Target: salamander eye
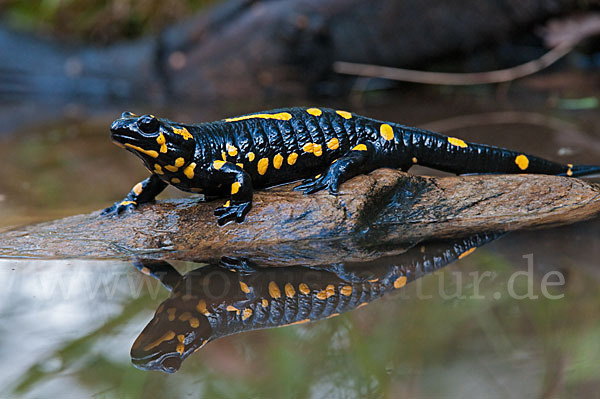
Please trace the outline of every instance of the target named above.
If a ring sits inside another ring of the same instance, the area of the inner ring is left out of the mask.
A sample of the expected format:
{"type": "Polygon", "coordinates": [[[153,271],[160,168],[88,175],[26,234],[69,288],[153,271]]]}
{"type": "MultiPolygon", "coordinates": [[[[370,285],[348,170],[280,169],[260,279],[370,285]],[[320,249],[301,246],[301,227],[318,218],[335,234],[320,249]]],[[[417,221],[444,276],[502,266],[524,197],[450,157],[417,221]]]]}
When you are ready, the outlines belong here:
{"type": "Polygon", "coordinates": [[[150,115],[144,115],[146,116],[142,116],[138,121],[137,124],[140,130],[145,133],[153,133],[157,131],[158,130],[160,126],[159,122],[154,116],[150,115]]]}

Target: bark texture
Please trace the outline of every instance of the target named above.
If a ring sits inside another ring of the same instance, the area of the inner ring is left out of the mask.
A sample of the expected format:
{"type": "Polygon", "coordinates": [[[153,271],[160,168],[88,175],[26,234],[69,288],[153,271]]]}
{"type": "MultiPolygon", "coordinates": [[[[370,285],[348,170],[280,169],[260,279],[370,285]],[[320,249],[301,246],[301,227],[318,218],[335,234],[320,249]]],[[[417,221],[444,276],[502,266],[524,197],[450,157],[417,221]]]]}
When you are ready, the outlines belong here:
{"type": "Polygon", "coordinates": [[[245,222],[218,227],[212,210],[223,201],[201,203],[194,199],[168,200],[140,207],[137,211],[117,217],[101,217],[97,212],[0,232],[0,257],[125,258],[136,256],[210,262],[218,261],[223,256],[247,257],[262,265],[317,265],[366,261],[383,256],[396,255],[421,242],[443,238],[456,238],[482,232],[498,232],[538,228],[572,223],[594,217],[600,210],[600,187],[579,179],[537,175],[510,175],[443,177],[439,178],[414,176],[390,169],[380,169],[368,175],[356,177],[342,186],[340,195],[332,196],[325,192],[305,195],[291,190],[292,184],[254,193],[254,205],[245,222]]]}

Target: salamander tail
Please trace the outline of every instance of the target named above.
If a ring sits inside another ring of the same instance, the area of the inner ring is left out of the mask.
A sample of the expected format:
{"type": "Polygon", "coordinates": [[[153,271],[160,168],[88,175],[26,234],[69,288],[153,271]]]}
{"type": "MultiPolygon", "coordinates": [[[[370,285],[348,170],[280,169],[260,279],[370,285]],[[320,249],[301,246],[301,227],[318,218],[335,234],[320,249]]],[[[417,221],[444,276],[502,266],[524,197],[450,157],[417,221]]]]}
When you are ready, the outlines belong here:
{"type": "Polygon", "coordinates": [[[600,166],[592,165],[568,165],[568,168],[566,172],[558,174],[562,176],[577,177],[589,176],[594,175],[600,175],[600,166]]]}

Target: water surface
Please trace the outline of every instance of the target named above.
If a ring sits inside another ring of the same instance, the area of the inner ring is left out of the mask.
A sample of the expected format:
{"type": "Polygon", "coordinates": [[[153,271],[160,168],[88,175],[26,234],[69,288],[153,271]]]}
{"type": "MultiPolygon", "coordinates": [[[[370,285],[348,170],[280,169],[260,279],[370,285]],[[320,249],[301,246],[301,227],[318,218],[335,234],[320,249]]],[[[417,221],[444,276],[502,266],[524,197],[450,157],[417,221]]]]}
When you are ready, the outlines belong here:
{"type": "MultiPolygon", "coordinates": [[[[600,353],[599,222],[593,221],[551,230],[510,234],[439,271],[359,309],[319,322],[244,333],[215,340],[188,358],[175,375],[133,368],[129,355],[131,345],[168,293],[157,281],[138,272],[131,263],[119,261],[0,259],[0,281],[4,281],[0,311],[0,351],[4,365],[0,380],[0,397],[66,397],[123,398],[206,397],[303,397],[320,398],[403,397],[570,397],[592,395],[600,389],[600,353]]],[[[101,209],[122,196],[147,173],[137,158],[109,143],[108,125],[121,110],[27,124],[0,139],[4,153],[0,175],[0,229],[101,209]]],[[[547,93],[528,92],[527,96],[513,95],[499,100],[494,92],[473,90],[444,93],[432,90],[413,95],[410,90],[401,94],[365,95],[354,103],[319,103],[324,106],[340,107],[373,117],[442,130],[465,139],[514,148],[562,162],[600,163],[600,118],[596,110],[567,110],[558,108],[547,93]]],[[[222,109],[131,109],[137,113],[151,112],[182,120],[215,119],[258,109],[247,106],[222,109]]],[[[200,266],[181,262],[175,264],[181,273],[200,266]]],[[[186,195],[170,188],[162,197],[186,195]]],[[[432,172],[417,168],[416,173],[432,172]]]]}

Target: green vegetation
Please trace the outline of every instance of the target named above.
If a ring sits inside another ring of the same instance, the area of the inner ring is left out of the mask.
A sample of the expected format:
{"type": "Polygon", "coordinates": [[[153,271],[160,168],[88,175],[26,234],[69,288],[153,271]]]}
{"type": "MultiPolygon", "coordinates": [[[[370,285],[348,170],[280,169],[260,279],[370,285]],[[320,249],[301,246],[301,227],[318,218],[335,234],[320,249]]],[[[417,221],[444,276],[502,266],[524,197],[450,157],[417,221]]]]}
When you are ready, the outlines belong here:
{"type": "Polygon", "coordinates": [[[134,38],[147,33],[156,33],[174,21],[183,18],[212,3],[217,0],[51,0],[30,1],[22,0],[6,0],[0,3],[0,8],[4,22],[15,29],[29,31],[52,36],[77,39],[99,43],[107,43],[120,38],[134,38]]]}

